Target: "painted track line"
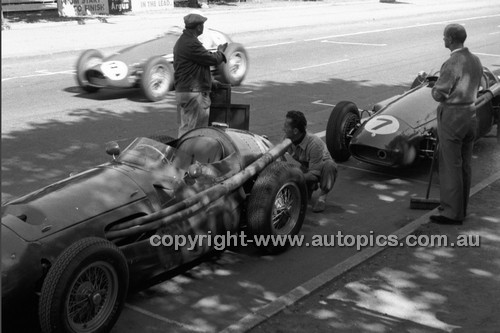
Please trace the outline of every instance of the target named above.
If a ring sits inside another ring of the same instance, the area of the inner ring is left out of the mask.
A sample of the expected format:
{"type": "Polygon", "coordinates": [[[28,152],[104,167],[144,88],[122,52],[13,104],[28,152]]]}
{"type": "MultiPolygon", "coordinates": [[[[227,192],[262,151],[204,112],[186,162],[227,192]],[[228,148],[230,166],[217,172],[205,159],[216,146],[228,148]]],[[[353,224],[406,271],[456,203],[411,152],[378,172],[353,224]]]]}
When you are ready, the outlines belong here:
{"type": "Polygon", "coordinates": [[[295,68],[290,69],[293,71],[296,71],[306,69],[313,68],[317,67],[330,65],[345,62],[350,60],[348,59],[342,59],[340,60],[339,60],[331,62],[319,64],[307,66],[303,67],[295,68]]]}
{"type": "Polygon", "coordinates": [[[36,74],[32,74],[20,76],[6,78],[2,78],[1,82],[3,82],[15,79],[30,78],[34,77],[49,76],[55,75],[66,74],[73,75],[77,71],[73,70],[67,70],[55,72],[50,72],[46,70],[39,70],[41,71],[36,71],[36,74]]]}
{"type": "Polygon", "coordinates": [[[351,42],[334,41],[328,40],[322,40],[321,43],[325,43],[338,44],[347,45],[364,46],[368,46],[383,47],[388,45],[386,44],[375,44],[369,43],[351,42]]]}
{"type": "Polygon", "coordinates": [[[474,52],[474,54],[485,56],[496,57],[500,57],[500,54],[492,54],[486,53],[474,52]]]}
{"type": "Polygon", "coordinates": [[[129,309],[137,312],[146,316],[150,317],[168,324],[172,324],[178,327],[189,330],[195,332],[207,332],[203,329],[198,327],[172,320],[149,311],[133,305],[127,303],[126,302],[125,307],[129,309]]]}
{"type": "MultiPolygon", "coordinates": [[[[336,278],[350,270],[389,247],[372,247],[359,252],[345,260],[339,264],[327,270],[299,286],[272,302],[260,308],[254,312],[246,316],[236,323],[225,328],[219,333],[241,333],[246,332],[282,311],[287,307],[297,302],[336,278]]],[[[414,232],[421,225],[428,223],[430,216],[437,213],[437,208],[414,220],[392,234],[399,236],[398,239],[402,239],[414,232]]],[[[494,182],[500,179],[500,170],[477,184],[471,189],[470,196],[475,194],[494,182]]]]}
{"type": "Polygon", "coordinates": [[[296,43],[296,41],[289,41],[291,42],[273,43],[275,44],[258,45],[254,46],[246,47],[246,49],[250,49],[265,48],[277,46],[286,45],[296,43]]]}
{"type": "Polygon", "coordinates": [[[402,30],[423,27],[439,25],[450,23],[454,23],[462,21],[468,21],[481,19],[490,18],[500,17],[500,14],[496,14],[492,15],[489,15],[473,17],[458,19],[441,21],[439,22],[434,22],[421,24],[417,24],[405,26],[397,27],[384,28],[358,32],[343,34],[327,36],[311,38],[312,39],[306,39],[303,41],[314,41],[327,39],[340,37],[355,36],[359,35],[375,33],[402,30]]]}

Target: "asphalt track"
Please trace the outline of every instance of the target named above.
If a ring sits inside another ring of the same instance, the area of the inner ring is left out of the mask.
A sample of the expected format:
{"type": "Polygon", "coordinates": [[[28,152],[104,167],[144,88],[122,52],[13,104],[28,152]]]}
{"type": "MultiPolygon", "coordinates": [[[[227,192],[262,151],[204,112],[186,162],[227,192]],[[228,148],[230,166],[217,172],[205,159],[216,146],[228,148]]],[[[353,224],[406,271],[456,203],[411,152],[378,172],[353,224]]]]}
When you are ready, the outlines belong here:
{"type": "MultiPolygon", "coordinates": [[[[457,13],[445,15],[429,14],[426,24],[411,16],[377,21],[374,27],[366,18],[330,29],[324,24],[308,26],[292,11],[295,21],[279,29],[276,22],[269,23],[269,32],[256,31],[252,33],[236,32],[237,39],[248,46],[252,61],[251,75],[243,86],[233,89],[233,102],[251,104],[251,130],[269,135],[274,142],[280,139],[283,111],[293,108],[308,110],[309,130],[324,136],[325,122],[333,105],[342,99],[354,100],[361,107],[403,91],[419,70],[438,66],[447,54],[440,43],[442,26],[457,17],[466,24],[471,35],[470,46],[481,53],[484,65],[496,67],[500,52],[497,43],[490,41],[496,32],[498,13],[457,13]]],[[[71,171],[100,163],[101,143],[119,137],[125,142],[128,138],[148,132],[163,129],[165,112],[173,114],[172,96],[159,103],[146,103],[140,100],[137,93],[105,91],[91,97],[74,89],[72,64],[77,52],[52,55],[50,61],[36,57],[2,60],[2,149],[2,191],[14,195],[36,188],[71,171]]],[[[214,262],[204,263],[163,283],[130,296],[114,332],[155,331],[195,331],[242,330],[273,314],[284,306],[310,292],[318,285],[379,248],[357,252],[352,249],[322,249],[302,248],[292,250],[278,257],[262,257],[246,252],[229,252],[214,262]]],[[[408,211],[407,206],[412,195],[422,195],[426,184],[426,163],[404,172],[369,166],[351,159],[340,165],[341,176],[324,215],[309,213],[302,232],[309,236],[315,233],[332,234],[338,230],[353,234],[365,234],[370,230],[380,233],[392,233],[421,216],[421,212],[408,211]]],[[[498,154],[492,139],[482,139],[475,147],[475,184],[480,184],[484,177],[498,171],[498,154]]],[[[272,19],[277,14],[269,9],[266,15],[272,19]]],[[[175,130],[175,124],[169,124],[168,130],[175,130]]],[[[391,10],[384,15],[393,15],[391,10]]]]}
{"type": "MultiPolygon", "coordinates": [[[[335,266],[326,270],[319,275],[311,279],[253,313],[246,316],[236,323],[231,325],[219,332],[224,333],[233,333],[246,332],[275,315],[289,306],[295,303],[319,289],[329,282],[337,278],[344,273],[352,269],[363,262],[371,258],[386,249],[386,247],[373,247],[358,253],[352,256],[335,266]]],[[[391,234],[397,235],[400,240],[410,235],[422,225],[429,223],[429,217],[438,213],[437,208],[424,214],[407,225],[391,234]]],[[[500,179],[500,171],[485,179],[471,188],[471,197],[483,189],[500,179]]]]}

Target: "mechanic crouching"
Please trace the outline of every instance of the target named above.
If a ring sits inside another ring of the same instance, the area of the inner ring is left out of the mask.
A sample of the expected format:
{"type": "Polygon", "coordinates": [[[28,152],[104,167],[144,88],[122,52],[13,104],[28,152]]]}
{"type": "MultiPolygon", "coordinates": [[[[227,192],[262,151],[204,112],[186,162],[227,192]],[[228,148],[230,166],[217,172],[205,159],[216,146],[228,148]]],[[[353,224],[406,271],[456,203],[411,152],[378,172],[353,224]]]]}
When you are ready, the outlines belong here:
{"type": "Polygon", "coordinates": [[[179,128],[178,135],[179,137],[188,131],[194,128],[208,126],[209,111],[211,102],[209,95],[213,85],[218,83],[212,80],[210,66],[218,65],[227,61],[224,52],[228,43],[219,45],[216,52],[213,53],[207,50],[197,38],[203,33],[204,27],[204,22],[208,19],[200,14],[192,13],[184,16],[185,29],[175,44],[173,52],[174,58],[173,64],[174,70],[174,81],[176,94],[177,112],[177,120],[179,128]]]}
{"type": "Polygon", "coordinates": [[[293,159],[300,163],[300,167],[305,177],[308,189],[308,195],[310,200],[312,197],[312,193],[319,188],[321,193],[313,207],[313,212],[322,212],[325,208],[327,195],[333,188],[337,175],[337,166],[330,155],[325,144],[320,138],[315,135],[307,133],[306,129],[307,125],[307,121],[303,113],[299,111],[292,110],[287,112],[283,130],[286,138],[290,139],[292,143],[287,152],[293,157],[293,159]]]}

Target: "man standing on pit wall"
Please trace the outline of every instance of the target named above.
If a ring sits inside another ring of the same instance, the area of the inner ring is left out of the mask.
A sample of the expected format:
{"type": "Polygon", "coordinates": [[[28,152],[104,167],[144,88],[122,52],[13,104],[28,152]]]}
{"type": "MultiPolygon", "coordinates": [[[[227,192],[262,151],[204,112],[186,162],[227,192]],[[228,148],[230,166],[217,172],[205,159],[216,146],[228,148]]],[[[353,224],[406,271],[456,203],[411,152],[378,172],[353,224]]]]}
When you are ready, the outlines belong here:
{"type": "Polygon", "coordinates": [[[319,188],[321,192],[318,199],[313,207],[313,212],[322,212],[325,208],[327,195],[333,188],[337,175],[337,166],[331,157],[324,142],[316,135],[307,133],[306,129],[307,125],[307,120],[302,112],[293,110],[287,112],[283,129],[286,138],[290,139],[292,143],[287,152],[299,163],[306,180],[309,199],[311,198],[312,192],[319,188]]]}
{"type": "Polygon", "coordinates": [[[178,135],[179,137],[189,130],[199,127],[208,126],[209,111],[211,102],[209,95],[212,88],[212,79],[210,67],[226,62],[226,58],[224,52],[227,46],[227,43],[219,45],[216,52],[213,53],[207,50],[197,38],[204,32],[204,23],[208,18],[196,13],[191,13],[184,17],[185,28],[175,45],[173,50],[174,60],[173,64],[174,70],[174,81],[176,94],[177,112],[177,120],[179,127],[178,135]]]}
{"type": "Polygon", "coordinates": [[[471,183],[471,164],[472,152],[476,129],[476,112],[475,103],[483,72],[482,65],[478,57],[474,55],[463,45],[467,36],[465,28],[458,24],[448,24],[444,30],[444,46],[451,51],[450,58],[442,65],[439,78],[432,89],[432,97],[440,103],[437,110],[439,151],[440,202],[441,206],[440,215],[434,215],[430,217],[432,222],[443,224],[461,224],[466,215],[471,183]]]}

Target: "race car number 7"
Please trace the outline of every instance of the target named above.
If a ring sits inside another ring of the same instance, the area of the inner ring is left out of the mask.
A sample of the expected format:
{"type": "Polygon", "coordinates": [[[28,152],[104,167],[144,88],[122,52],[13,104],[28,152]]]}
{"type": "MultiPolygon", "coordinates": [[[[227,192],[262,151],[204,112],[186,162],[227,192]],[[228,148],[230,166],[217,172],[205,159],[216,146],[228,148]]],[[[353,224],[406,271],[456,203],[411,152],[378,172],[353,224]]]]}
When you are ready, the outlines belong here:
{"type": "Polygon", "coordinates": [[[365,129],[373,135],[385,135],[395,133],[399,128],[399,124],[398,120],[394,117],[389,115],[379,115],[369,120],[365,125],[365,129]]]}

